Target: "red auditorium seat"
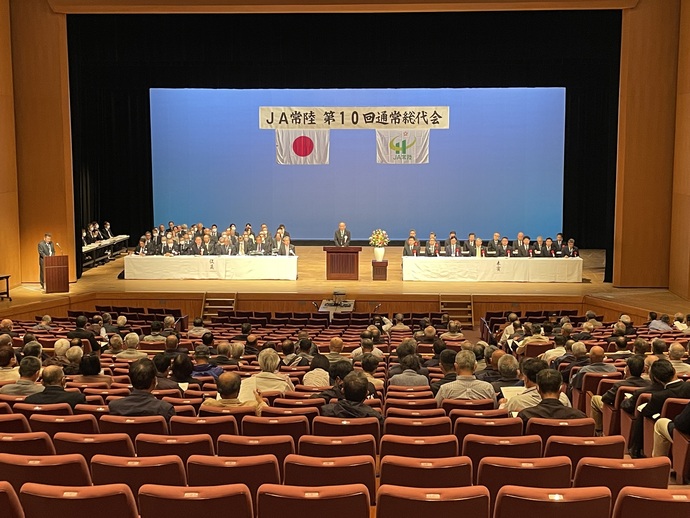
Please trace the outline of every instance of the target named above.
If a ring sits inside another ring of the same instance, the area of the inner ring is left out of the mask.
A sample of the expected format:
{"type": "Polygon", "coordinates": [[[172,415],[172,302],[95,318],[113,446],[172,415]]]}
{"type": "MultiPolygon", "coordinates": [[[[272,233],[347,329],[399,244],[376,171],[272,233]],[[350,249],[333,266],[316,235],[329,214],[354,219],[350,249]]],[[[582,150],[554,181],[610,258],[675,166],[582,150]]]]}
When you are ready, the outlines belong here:
{"type": "Polygon", "coordinates": [[[375,460],[369,455],[334,457],[326,459],[293,454],[287,456],[284,463],[284,481],[285,485],[302,486],[318,486],[341,485],[360,483],[364,483],[370,494],[375,494],[376,484],[375,460]]]}
{"type": "Polygon", "coordinates": [[[211,436],[207,434],[179,435],[164,435],[140,433],[136,438],[135,447],[138,457],[151,457],[169,455],[178,455],[184,464],[190,455],[214,455],[214,445],[211,436]]]}
{"type": "Polygon", "coordinates": [[[27,483],[21,488],[20,499],[27,518],[38,518],[50,515],[58,517],[67,516],[97,516],[101,518],[139,518],[135,499],[129,487],[125,484],[120,483],[92,486],[62,486],[27,483]]]}
{"type": "Polygon", "coordinates": [[[82,434],[66,432],[59,432],[54,435],[53,441],[57,454],[70,454],[74,453],[82,454],[89,464],[93,455],[100,454],[104,454],[125,457],[135,457],[135,452],[133,444],[129,435],[124,433],[90,434],[82,434]]]}
{"type": "Polygon", "coordinates": [[[424,488],[441,488],[471,486],[473,477],[473,468],[471,458],[464,456],[460,456],[440,458],[425,458],[391,455],[387,455],[381,459],[380,470],[380,484],[424,488]]]}
{"type": "Polygon", "coordinates": [[[377,495],[376,518],[398,518],[402,516],[435,516],[485,518],[489,518],[489,494],[486,488],[481,486],[474,486],[455,488],[415,488],[386,485],[381,485],[377,495]]]}
{"type": "Polygon", "coordinates": [[[611,491],[605,487],[583,488],[537,488],[509,485],[501,487],[496,498],[494,518],[510,518],[528,516],[558,516],[558,518],[581,518],[585,516],[596,518],[607,518],[611,511],[611,491]]]}
{"type": "Polygon", "coordinates": [[[366,486],[358,483],[333,486],[314,487],[310,486],[305,487],[270,484],[263,484],[260,488],[258,494],[257,518],[275,518],[285,514],[286,509],[290,509],[290,515],[304,517],[312,516],[336,518],[368,517],[370,510],[370,502],[369,493],[366,486]]]}
{"type": "Polygon", "coordinates": [[[205,486],[181,487],[152,484],[143,485],[139,491],[139,498],[141,518],[158,518],[162,516],[221,516],[231,511],[233,518],[253,518],[254,514],[249,487],[244,484],[239,483],[220,486],[205,486]]]}

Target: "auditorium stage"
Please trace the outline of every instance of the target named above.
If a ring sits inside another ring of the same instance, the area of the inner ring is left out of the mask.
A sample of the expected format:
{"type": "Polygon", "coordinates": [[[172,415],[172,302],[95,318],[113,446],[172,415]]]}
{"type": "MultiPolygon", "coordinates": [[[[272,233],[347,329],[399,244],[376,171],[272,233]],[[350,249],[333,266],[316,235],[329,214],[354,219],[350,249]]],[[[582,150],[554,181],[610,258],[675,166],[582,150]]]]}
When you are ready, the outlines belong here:
{"type": "MultiPolygon", "coordinates": [[[[172,307],[176,300],[188,300],[190,310],[200,311],[199,300],[212,294],[236,296],[239,304],[251,305],[253,300],[264,311],[266,307],[286,309],[300,303],[293,311],[312,311],[312,302],[319,301],[336,291],[346,291],[348,299],[368,301],[368,305],[357,310],[372,310],[376,303],[384,303],[381,311],[394,311],[395,301],[424,302],[430,307],[439,305],[440,301],[468,297],[474,300],[475,324],[485,311],[500,308],[548,309],[557,305],[587,309],[583,305],[600,307],[613,313],[631,307],[641,319],[650,310],[672,313],[679,311],[690,314],[690,302],[674,295],[665,289],[620,289],[603,282],[604,268],[604,251],[583,250],[583,281],[579,283],[463,282],[434,282],[402,281],[402,248],[388,246],[385,257],[388,261],[388,281],[372,281],[373,250],[366,246],[360,255],[360,273],[358,281],[325,281],[325,254],[320,247],[300,246],[297,250],[299,256],[297,281],[175,280],[124,280],[117,277],[123,269],[123,257],[87,271],[78,282],[71,284],[69,294],[44,294],[37,283],[26,283],[11,290],[13,302],[0,301],[0,316],[25,317],[50,310],[56,315],[64,314],[67,309],[87,309],[95,304],[107,304],[108,298],[134,301],[155,298],[155,306],[172,307]],[[268,307],[267,300],[274,300],[268,307]]],[[[534,259],[539,260],[568,260],[564,259],[534,259]]]]}

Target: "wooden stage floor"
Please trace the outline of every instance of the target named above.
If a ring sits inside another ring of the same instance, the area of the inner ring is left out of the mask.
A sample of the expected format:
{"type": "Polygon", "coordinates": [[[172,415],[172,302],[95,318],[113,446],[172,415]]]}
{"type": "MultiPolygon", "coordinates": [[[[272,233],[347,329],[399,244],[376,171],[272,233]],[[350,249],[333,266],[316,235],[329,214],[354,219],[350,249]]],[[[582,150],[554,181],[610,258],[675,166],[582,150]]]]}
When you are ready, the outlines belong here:
{"type": "Polygon", "coordinates": [[[20,305],[45,302],[55,299],[97,293],[105,296],[109,294],[164,293],[265,293],[298,295],[325,294],[338,290],[345,291],[349,299],[361,296],[384,295],[394,296],[425,295],[541,296],[590,296],[607,301],[672,313],[679,311],[690,314],[690,302],[660,288],[615,288],[609,283],[604,283],[604,252],[599,250],[582,251],[583,264],[583,283],[554,283],[434,282],[402,281],[401,258],[402,248],[388,247],[385,254],[389,262],[387,281],[373,281],[371,275],[372,250],[367,246],[360,255],[360,277],[358,281],[325,281],[325,255],[321,247],[299,246],[298,281],[169,280],[124,280],[116,278],[123,268],[123,257],[109,263],[87,271],[78,282],[70,284],[70,294],[44,294],[37,283],[26,283],[11,290],[13,302],[0,301],[0,315],[20,305]]]}

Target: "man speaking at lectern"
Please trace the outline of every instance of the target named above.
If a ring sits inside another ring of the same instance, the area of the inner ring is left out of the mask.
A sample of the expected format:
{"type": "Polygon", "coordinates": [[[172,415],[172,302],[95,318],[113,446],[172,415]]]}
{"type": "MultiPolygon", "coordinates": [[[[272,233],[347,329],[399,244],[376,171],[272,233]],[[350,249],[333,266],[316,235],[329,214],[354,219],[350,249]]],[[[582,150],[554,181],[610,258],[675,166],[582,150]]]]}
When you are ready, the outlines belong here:
{"type": "Polygon", "coordinates": [[[44,287],[44,268],[43,270],[44,257],[56,255],[55,254],[54,246],[52,242],[52,236],[49,232],[44,234],[44,239],[38,243],[39,264],[40,276],[40,283],[42,290],[44,287]]]}
{"type": "Polygon", "coordinates": [[[335,231],[334,240],[336,246],[343,247],[350,245],[351,237],[350,231],[346,229],[346,225],[344,222],[340,222],[338,226],[338,230],[335,231]]]}

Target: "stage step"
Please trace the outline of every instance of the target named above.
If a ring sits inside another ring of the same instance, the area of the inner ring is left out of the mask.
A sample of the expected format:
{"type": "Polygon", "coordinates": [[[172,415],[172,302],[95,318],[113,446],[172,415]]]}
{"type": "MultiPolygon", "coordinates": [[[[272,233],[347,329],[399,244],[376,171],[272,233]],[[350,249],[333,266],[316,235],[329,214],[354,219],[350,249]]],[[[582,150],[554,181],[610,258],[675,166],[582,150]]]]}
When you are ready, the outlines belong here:
{"type": "Polygon", "coordinates": [[[440,306],[441,312],[448,313],[452,321],[453,320],[458,320],[462,325],[463,329],[473,329],[473,304],[471,295],[441,295],[440,302],[440,306]]]}
{"type": "Polygon", "coordinates": [[[203,320],[207,324],[211,324],[211,318],[219,315],[219,310],[226,311],[230,311],[234,310],[236,298],[236,293],[228,294],[206,293],[204,300],[203,320]]]}

